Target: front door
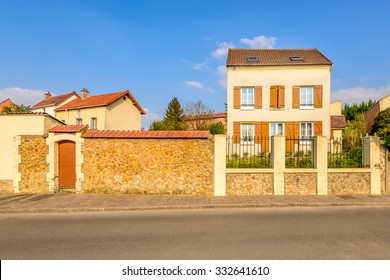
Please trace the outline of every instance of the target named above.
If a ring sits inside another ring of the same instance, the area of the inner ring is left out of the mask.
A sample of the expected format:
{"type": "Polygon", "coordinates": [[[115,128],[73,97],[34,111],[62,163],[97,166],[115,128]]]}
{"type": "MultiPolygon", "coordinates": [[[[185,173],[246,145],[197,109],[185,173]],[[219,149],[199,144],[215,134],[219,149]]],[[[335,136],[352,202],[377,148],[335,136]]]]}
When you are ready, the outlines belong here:
{"type": "Polygon", "coordinates": [[[76,170],[75,165],[76,167],[75,146],[75,142],[66,140],[65,141],[61,141],[58,145],[59,179],[59,188],[75,188],[76,180],[76,170]]]}

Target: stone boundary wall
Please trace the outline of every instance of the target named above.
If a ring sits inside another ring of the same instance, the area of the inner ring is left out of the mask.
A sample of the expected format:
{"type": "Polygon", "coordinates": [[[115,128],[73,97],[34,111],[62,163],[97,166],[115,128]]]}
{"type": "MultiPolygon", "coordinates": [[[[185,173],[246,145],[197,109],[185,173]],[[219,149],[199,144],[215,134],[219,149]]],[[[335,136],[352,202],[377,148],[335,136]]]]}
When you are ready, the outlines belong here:
{"type": "Polygon", "coordinates": [[[0,180],[0,192],[10,193],[13,192],[13,180],[0,180]]]}
{"type": "Polygon", "coordinates": [[[343,173],[339,172],[335,173],[329,172],[328,175],[328,195],[334,195],[369,194],[371,189],[370,182],[370,172],[364,173],[352,173],[354,172],[347,173],[343,173]]]}
{"type": "Polygon", "coordinates": [[[46,159],[48,152],[48,147],[46,144],[46,139],[42,136],[24,135],[20,136],[21,140],[19,148],[19,153],[21,160],[18,169],[21,176],[21,179],[19,183],[19,192],[24,193],[49,193],[48,184],[46,179],[46,175],[48,171],[48,164],[46,163],[46,159]]]}
{"type": "Polygon", "coordinates": [[[285,195],[316,195],[317,193],[317,174],[315,173],[304,172],[294,173],[296,172],[292,173],[284,173],[285,195]]]}
{"type": "Polygon", "coordinates": [[[84,162],[81,169],[84,174],[83,189],[84,193],[117,193],[140,194],[165,194],[188,195],[214,195],[214,147],[212,139],[149,139],[85,138],[83,148],[84,162]]]}
{"type": "Polygon", "coordinates": [[[229,174],[226,174],[226,194],[229,195],[273,195],[273,173],[233,173],[229,174]]]}

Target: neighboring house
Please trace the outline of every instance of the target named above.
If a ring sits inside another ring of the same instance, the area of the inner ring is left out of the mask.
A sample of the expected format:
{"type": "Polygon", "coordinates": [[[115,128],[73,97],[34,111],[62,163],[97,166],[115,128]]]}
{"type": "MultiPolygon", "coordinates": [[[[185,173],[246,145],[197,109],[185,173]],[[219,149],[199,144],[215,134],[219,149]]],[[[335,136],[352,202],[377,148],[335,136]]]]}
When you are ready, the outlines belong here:
{"type": "Polygon", "coordinates": [[[0,114],[0,148],[0,189],[12,189],[12,181],[14,178],[14,164],[19,164],[13,160],[14,155],[18,153],[15,152],[14,137],[20,135],[38,135],[42,136],[49,129],[58,125],[63,125],[63,123],[46,113],[14,113],[10,114],[0,114]]]}
{"type": "Polygon", "coordinates": [[[390,107],[390,95],[388,95],[382,98],[369,109],[364,115],[364,120],[366,128],[366,132],[370,134],[371,134],[372,125],[374,124],[374,120],[378,113],[390,107]]]}
{"type": "Polygon", "coordinates": [[[78,97],[79,97],[75,91],[73,91],[73,92],[65,94],[52,96],[51,92],[44,93],[44,99],[38,103],[31,107],[33,113],[34,112],[39,113],[39,112],[43,113],[47,113],[53,116],[55,116],[55,109],[73,100],[78,97]]]}
{"type": "Polygon", "coordinates": [[[146,114],[144,110],[128,90],[120,92],[90,96],[87,89],[83,89],[81,92],[81,97],[78,97],[66,104],[55,109],[56,117],[69,125],[78,125],[85,124],[89,125],[89,129],[96,130],[141,130],[141,115],[146,114]]]}
{"type": "Polygon", "coordinates": [[[186,116],[185,119],[186,122],[192,130],[196,130],[200,127],[208,126],[212,124],[215,124],[220,122],[225,128],[226,130],[226,118],[227,114],[226,112],[223,112],[219,113],[214,113],[195,116],[186,116]]]}
{"type": "Polygon", "coordinates": [[[4,107],[12,107],[16,105],[8,98],[9,99],[7,99],[2,102],[0,102],[0,112],[2,112],[4,107]]]}
{"type": "MultiPolygon", "coordinates": [[[[235,143],[244,143],[251,144],[255,142],[255,138],[267,138],[280,133],[288,138],[305,138],[320,135],[330,137],[330,78],[333,63],[316,49],[229,49],[227,60],[227,125],[228,135],[233,136],[235,143]]],[[[265,144],[261,151],[269,151],[265,144]]]]}
{"type": "Polygon", "coordinates": [[[342,138],[342,132],[346,127],[346,119],[344,115],[342,115],[342,102],[343,101],[339,100],[330,104],[330,124],[331,128],[330,137],[332,139],[338,139],[342,138]]]}

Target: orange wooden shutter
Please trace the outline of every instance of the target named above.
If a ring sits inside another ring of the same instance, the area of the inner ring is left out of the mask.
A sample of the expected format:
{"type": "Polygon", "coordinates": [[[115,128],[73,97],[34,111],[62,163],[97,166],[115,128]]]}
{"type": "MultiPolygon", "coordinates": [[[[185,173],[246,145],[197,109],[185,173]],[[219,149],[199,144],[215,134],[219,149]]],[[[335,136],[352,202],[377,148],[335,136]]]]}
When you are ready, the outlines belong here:
{"type": "Polygon", "coordinates": [[[278,108],[284,108],[285,106],[285,86],[278,86],[278,108]]]}
{"type": "Polygon", "coordinates": [[[234,109],[240,109],[241,105],[241,87],[237,86],[235,86],[234,89],[234,109]]]}
{"type": "Polygon", "coordinates": [[[277,86],[275,85],[270,87],[270,108],[277,108],[277,86]]]}
{"type": "Polygon", "coordinates": [[[260,86],[256,86],[255,89],[255,109],[261,109],[262,107],[262,87],[260,86]]]}
{"type": "Polygon", "coordinates": [[[264,152],[269,152],[269,123],[267,122],[261,122],[261,151],[264,152]]]}
{"type": "Polygon", "coordinates": [[[235,144],[239,144],[240,142],[240,122],[234,122],[233,125],[233,143],[235,144]]]}
{"type": "Polygon", "coordinates": [[[261,136],[261,122],[255,122],[255,142],[256,144],[260,144],[261,136]]]}
{"type": "Polygon", "coordinates": [[[322,136],[322,121],[316,121],[314,122],[315,130],[315,136],[322,136]]]}
{"type": "Polygon", "coordinates": [[[318,85],[314,86],[314,107],[317,108],[322,108],[323,90],[323,86],[321,85],[318,85]]]}
{"type": "Polygon", "coordinates": [[[287,122],[286,125],[286,151],[289,152],[294,152],[295,150],[295,143],[296,145],[299,141],[299,137],[300,125],[298,122],[287,122]]]}
{"type": "Polygon", "coordinates": [[[292,104],[292,108],[297,109],[301,108],[300,107],[300,86],[293,86],[292,104]]]}

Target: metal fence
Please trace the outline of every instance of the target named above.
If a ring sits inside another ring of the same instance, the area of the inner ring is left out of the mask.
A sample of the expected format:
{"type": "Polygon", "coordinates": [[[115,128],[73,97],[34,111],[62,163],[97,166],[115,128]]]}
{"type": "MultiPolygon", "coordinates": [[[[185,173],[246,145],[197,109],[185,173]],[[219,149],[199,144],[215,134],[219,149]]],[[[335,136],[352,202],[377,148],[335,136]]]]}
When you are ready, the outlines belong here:
{"type": "Polygon", "coordinates": [[[362,142],[362,138],[352,137],[345,137],[341,138],[335,138],[328,140],[328,168],[359,168],[363,167],[363,163],[362,159],[363,155],[362,142]]]}
{"type": "Polygon", "coordinates": [[[306,138],[286,138],[285,168],[315,168],[315,138],[311,137],[306,138]]]}
{"type": "Polygon", "coordinates": [[[242,139],[234,137],[227,137],[226,156],[226,168],[271,168],[271,153],[270,155],[271,138],[267,137],[258,137],[251,139],[242,139]]]}

